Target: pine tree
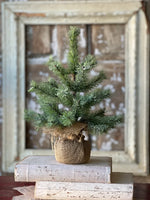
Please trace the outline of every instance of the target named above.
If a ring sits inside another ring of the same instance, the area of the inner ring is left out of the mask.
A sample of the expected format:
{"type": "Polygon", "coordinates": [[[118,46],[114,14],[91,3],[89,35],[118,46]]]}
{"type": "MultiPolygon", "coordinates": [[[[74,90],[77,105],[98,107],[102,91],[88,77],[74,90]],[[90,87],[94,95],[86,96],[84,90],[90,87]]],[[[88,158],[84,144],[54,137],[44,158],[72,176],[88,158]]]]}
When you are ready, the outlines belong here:
{"type": "Polygon", "coordinates": [[[78,37],[80,33],[79,29],[75,27],[70,27],[69,36],[69,44],[68,63],[68,67],[66,68],[59,62],[51,56],[48,62],[49,70],[53,72],[57,76],[58,80],[51,78],[46,82],[37,83],[33,81],[31,83],[31,87],[28,92],[35,92],[37,96],[37,101],[40,106],[40,113],[36,113],[30,110],[25,111],[25,119],[28,121],[32,121],[35,127],[39,128],[43,127],[50,128],[60,127],[61,128],[69,127],[78,122],[87,124],[88,128],[98,134],[107,133],[108,130],[114,127],[121,122],[122,116],[111,115],[111,116],[106,115],[105,109],[100,109],[95,112],[91,111],[91,107],[103,101],[111,95],[110,90],[96,87],[106,78],[104,71],[100,71],[97,75],[92,78],[89,78],[89,72],[96,67],[97,63],[95,57],[91,55],[87,55],[83,61],[80,61],[78,51],[78,37]]]}

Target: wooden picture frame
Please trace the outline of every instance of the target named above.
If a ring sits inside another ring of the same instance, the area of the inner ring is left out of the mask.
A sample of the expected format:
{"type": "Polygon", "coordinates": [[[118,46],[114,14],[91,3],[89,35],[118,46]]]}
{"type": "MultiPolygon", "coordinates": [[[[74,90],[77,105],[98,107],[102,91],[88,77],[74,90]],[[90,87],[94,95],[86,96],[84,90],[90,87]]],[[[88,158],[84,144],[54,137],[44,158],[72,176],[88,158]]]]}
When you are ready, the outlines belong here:
{"type": "Polygon", "coordinates": [[[148,172],[148,165],[149,149],[148,141],[149,134],[148,130],[149,124],[149,80],[148,49],[149,47],[147,29],[147,24],[144,12],[142,8],[142,3],[138,0],[107,0],[79,1],[63,1],[25,2],[3,3],[2,6],[2,15],[3,69],[3,155],[3,171],[8,172],[13,172],[14,166],[16,162],[28,155],[48,155],[54,153],[49,150],[43,150],[25,149],[25,124],[24,119],[25,97],[25,25],[62,24],[125,24],[125,36],[126,40],[125,49],[125,73],[126,83],[125,102],[126,106],[125,129],[125,151],[106,151],[93,152],[92,155],[107,156],[112,156],[113,160],[113,171],[128,172],[132,172],[137,175],[146,175],[148,172]]]}

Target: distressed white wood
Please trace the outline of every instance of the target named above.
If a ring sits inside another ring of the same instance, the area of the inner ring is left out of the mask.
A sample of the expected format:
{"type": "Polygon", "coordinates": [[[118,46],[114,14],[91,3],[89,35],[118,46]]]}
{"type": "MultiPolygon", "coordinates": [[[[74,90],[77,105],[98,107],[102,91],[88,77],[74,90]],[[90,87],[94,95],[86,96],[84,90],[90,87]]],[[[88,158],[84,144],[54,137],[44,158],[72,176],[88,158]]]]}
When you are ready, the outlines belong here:
{"type": "Polygon", "coordinates": [[[111,23],[126,23],[130,17],[142,7],[141,1],[112,1],[114,2],[108,1],[104,1],[98,0],[96,1],[54,1],[44,2],[26,2],[22,3],[18,2],[14,4],[15,3],[6,3],[7,5],[18,17],[23,18],[26,24],[56,24],[61,23],[59,24],[64,24],[89,23],[87,24],[96,23],[100,23],[104,24],[111,23]]]}
{"type": "Polygon", "coordinates": [[[3,42],[3,107],[4,116],[3,133],[3,171],[12,172],[16,161],[22,159],[28,155],[49,155],[54,153],[47,150],[41,150],[25,149],[25,126],[23,116],[25,106],[24,86],[25,88],[25,67],[24,56],[25,52],[24,39],[24,28],[26,24],[80,24],[84,23],[89,24],[124,23],[126,27],[126,33],[125,37],[126,41],[126,87],[126,98],[125,102],[127,110],[126,111],[125,138],[125,151],[96,152],[92,152],[92,155],[109,156],[113,157],[113,170],[118,171],[123,171],[132,172],[135,174],[146,174],[148,171],[148,94],[149,87],[148,58],[148,42],[147,25],[141,2],[137,0],[132,1],[126,0],[110,1],[99,0],[95,1],[59,1],[37,2],[20,2],[6,3],[2,4],[3,42]]]}
{"type": "Polygon", "coordinates": [[[57,162],[54,156],[30,156],[16,164],[15,169],[15,181],[28,182],[44,181],[59,182],[90,182],[94,183],[98,182],[105,183],[111,183],[112,163],[112,159],[109,157],[91,157],[89,163],[84,164],[68,165],[60,163],[57,162]]]}
{"type": "Polygon", "coordinates": [[[110,200],[114,199],[119,200],[132,200],[133,198],[133,184],[132,175],[130,174],[120,174],[114,173],[116,174],[112,174],[113,179],[113,183],[109,184],[97,183],[85,183],[65,182],[56,182],[42,181],[38,181],[36,182],[35,191],[35,195],[34,193],[35,198],[46,199],[54,199],[69,200],[73,199],[78,200],[78,199],[95,200],[93,199],[110,200]]]}
{"type": "Polygon", "coordinates": [[[126,151],[134,161],[136,157],[136,145],[135,147],[136,139],[136,96],[137,90],[136,90],[137,64],[136,52],[137,50],[137,22],[137,15],[133,15],[126,25],[125,29],[126,33],[125,32],[126,37],[125,39],[126,43],[125,60],[125,85],[126,89],[125,98],[126,105],[125,126],[125,147],[126,151]]]}
{"type": "Polygon", "coordinates": [[[149,155],[149,148],[148,150],[149,142],[149,135],[145,133],[149,133],[149,109],[148,111],[149,105],[149,69],[148,65],[149,61],[149,39],[148,28],[144,13],[143,13],[141,9],[138,14],[139,23],[138,32],[139,30],[138,41],[138,46],[137,61],[138,67],[136,83],[138,88],[137,93],[137,100],[136,104],[137,110],[137,119],[136,128],[138,136],[137,146],[138,148],[138,158],[141,168],[145,169],[150,166],[149,165],[147,166],[149,155]]]}
{"type": "Polygon", "coordinates": [[[25,102],[25,93],[26,95],[25,88],[25,25],[19,18],[18,23],[18,45],[19,43],[18,50],[18,63],[19,67],[18,76],[19,81],[18,88],[18,97],[19,95],[18,102],[18,111],[19,121],[18,125],[19,129],[18,136],[18,147],[19,157],[25,149],[25,140],[26,136],[25,131],[26,133],[25,126],[24,116],[25,102]]]}
{"type": "Polygon", "coordinates": [[[148,132],[149,134],[148,127],[149,127],[148,123],[149,113],[148,109],[149,105],[149,63],[148,61],[149,57],[148,55],[149,51],[148,32],[147,22],[144,14],[142,10],[138,10],[140,11],[130,19],[126,26],[126,60],[125,58],[126,64],[126,122],[125,131],[126,135],[125,142],[125,150],[135,162],[140,163],[139,166],[141,166],[144,170],[148,169],[148,137],[148,132]]]}
{"type": "Polygon", "coordinates": [[[3,8],[3,12],[2,19],[3,23],[2,30],[2,37],[3,35],[2,42],[2,47],[3,57],[2,61],[3,69],[3,138],[3,157],[2,155],[3,159],[2,165],[3,169],[7,169],[8,162],[11,163],[17,158],[18,154],[17,148],[18,136],[18,120],[17,109],[18,109],[17,105],[18,101],[17,96],[17,77],[18,75],[17,68],[17,25],[15,19],[15,15],[8,9],[4,9],[4,6],[3,8]],[[8,20],[5,19],[10,19],[8,20]]]}

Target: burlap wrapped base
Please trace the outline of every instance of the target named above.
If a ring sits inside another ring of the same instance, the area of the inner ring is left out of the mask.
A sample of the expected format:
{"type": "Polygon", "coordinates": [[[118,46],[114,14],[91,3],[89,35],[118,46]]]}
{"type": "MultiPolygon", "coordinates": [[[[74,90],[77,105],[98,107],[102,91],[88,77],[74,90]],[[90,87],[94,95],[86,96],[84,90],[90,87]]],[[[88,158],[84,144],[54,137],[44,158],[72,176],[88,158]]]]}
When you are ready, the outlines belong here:
{"type": "Polygon", "coordinates": [[[87,126],[88,125],[83,123],[77,122],[72,125],[68,127],[58,127],[60,126],[56,127],[58,126],[51,128],[43,127],[42,130],[44,133],[49,134],[52,136],[56,137],[60,137],[65,139],[69,139],[73,140],[77,138],[79,134],[80,136],[83,130],[86,130],[87,126]]]}
{"type": "Polygon", "coordinates": [[[60,139],[56,141],[54,146],[55,152],[55,157],[58,162],[68,164],[77,164],[86,163],[88,162],[90,158],[91,146],[89,141],[80,141],[64,139],[60,139]]]}

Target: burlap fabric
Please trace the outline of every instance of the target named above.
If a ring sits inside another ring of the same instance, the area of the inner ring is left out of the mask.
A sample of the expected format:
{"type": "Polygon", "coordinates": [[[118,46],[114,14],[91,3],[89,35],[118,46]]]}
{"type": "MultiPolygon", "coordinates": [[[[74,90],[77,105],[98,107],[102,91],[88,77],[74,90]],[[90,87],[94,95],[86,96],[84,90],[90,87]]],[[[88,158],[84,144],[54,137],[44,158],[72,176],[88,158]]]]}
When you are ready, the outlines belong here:
{"type": "Polygon", "coordinates": [[[56,141],[54,146],[55,152],[55,157],[57,161],[62,163],[69,164],[79,164],[88,162],[90,158],[91,146],[91,145],[89,141],[80,141],[64,139],[60,139],[56,141]]]}
{"type": "Polygon", "coordinates": [[[71,126],[62,128],[60,127],[56,127],[50,128],[44,127],[42,131],[47,134],[50,134],[51,136],[65,138],[63,139],[68,139],[73,140],[81,134],[81,132],[87,128],[87,124],[82,123],[78,122],[75,123],[71,126]]]}
{"type": "Polygon", "coordinates": [[[84,138],[83,131],[87,131],[87,124],[77,122],[72,125],[73,126],[61,128],[61,127],[48,128],[44,128],[43,131],[45,133],[50,134],[50,135],[56,139],[54,144],[55,156],[57,161],[62,163],[71,164],[84,163],[88,162],[88,161],[90,157],[91,146],[89,141],[85,141],[84,138]]]}

